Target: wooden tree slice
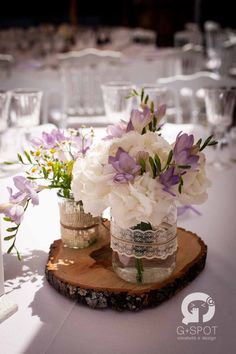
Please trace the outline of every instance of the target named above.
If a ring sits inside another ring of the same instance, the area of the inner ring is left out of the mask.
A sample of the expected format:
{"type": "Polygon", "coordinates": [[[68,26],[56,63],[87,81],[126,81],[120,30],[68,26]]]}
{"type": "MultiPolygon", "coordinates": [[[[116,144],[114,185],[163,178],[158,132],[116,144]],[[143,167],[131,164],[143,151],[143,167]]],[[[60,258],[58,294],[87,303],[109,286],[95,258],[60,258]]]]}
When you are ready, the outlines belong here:
{"type": "Polygon", "coordinates": [[[111,259],[112,251],[109,246],[110,242],[109,221],[105,224],[99,226],[99,240],[89,248],[77,250],[64,247],[61,240],[54,241],[50,248],[49,259],[45,270],[48,281],[58,292],[70,298],[93,308],[104,308],[108,307],[117,310],[128,310],[135,311],[159,305],[163,301],[168,299],[194,279],[204,269],[207,252],[207,247],[204,243],[197,235],[183,229],[179,228],[177,233],[178,241],[178,246],[176,268],[172,275],[165,281],[161,283],[140,285],[129,283],[119,278],[114,272],[112,268],[111,259]]]}

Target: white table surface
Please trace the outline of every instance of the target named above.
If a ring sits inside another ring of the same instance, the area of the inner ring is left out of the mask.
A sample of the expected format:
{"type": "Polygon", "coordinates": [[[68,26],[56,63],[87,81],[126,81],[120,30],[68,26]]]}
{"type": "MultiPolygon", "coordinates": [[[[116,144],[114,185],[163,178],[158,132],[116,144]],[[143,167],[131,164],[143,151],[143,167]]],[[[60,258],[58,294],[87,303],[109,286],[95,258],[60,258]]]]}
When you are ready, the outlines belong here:
{"type": "MultiPolygon", "coordinates": [[[[19,306],[19,311],[0,325],[0,353],[9,354],[66,354],[112,354],[157,354],[198,353],[230,354],[235,352],[236,291],[235,274],[236,269],[235,265],[236,243],[235,237],[236,223],[236,164],[232,164],[230,169],[218,173],[213,168],[208,168],[208,176],[212,181],[207,202],[196,208],[203,214],[199,216],[191,212],[187,213],[179,218],[178,225],[196,233],[208,244],[208,255],[205,269],[194,281],[169,300],[157,307],[136,313],[126,312],[119,313],[109,309],[103,310],[94,310],[74,302],[57,293],[55,289],[51,287],[45,278],[44,271],[48,256],[50,244],[56,239],[60,238],[59,231],[59,218],[56,195],[51,191],[43,191],[40,196],[40,205],[36,207],[30,207],[26,214],[18,236],[18,247],[24,259],[19,263],[15,255],[4,253],[3,257],[5,273],[5,291],[12,300],[19,306]],[[216,341],[198,340],[179,340],[175,329],[182,324],[181,304],[185,296],[194,292],[205,292],[214,299],[216,306],[216,312],[214,318],[204,325],[216,325],[216,341]]],[[[5,188],[10,182],[10,178],[1,179],[0,200],[6,199],[7,195],[5,188]]],[[[3,240],[3,250],[7,249],[8,243],[3,240]]]]}

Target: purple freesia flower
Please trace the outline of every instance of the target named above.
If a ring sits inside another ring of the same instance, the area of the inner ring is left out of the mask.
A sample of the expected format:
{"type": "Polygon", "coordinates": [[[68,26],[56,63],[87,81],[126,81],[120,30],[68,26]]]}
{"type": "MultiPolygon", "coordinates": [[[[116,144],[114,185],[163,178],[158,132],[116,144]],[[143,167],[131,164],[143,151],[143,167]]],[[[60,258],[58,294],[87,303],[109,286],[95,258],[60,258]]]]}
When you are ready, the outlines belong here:
{"type": "Polygon", "coordinates": [[[173,167],[169,167],[165,172],[161,173],[159,179],[160,177],[160,183],[164,185],[164,186],[163,190],[169,193],[174,196],[176,195],[170,191],[169,188],[170,188],[174,185],[178,184],[180,180],[180,178],[179,176],[174,174],[175,172],[175,168],[173,167]]]}
{"type": "Polygon", "coordinates": [[[102,140],[108,140],[116,138],[120,138],[121,137],[125,134],[127,125],[126,123],[121,121],[121,122],[116,125],[108,125],[107,130],[106,128],[108,135],[102,140]]]}
{"type": "Polygon", "coordinates": [[[20,224],[23,218],[25,205],[28,199],[30,199],[33,205],[39,205],[39,200],[37,190],[39,191],[44,187],[37,187],[36,191],[34,184],[23,176],[14,176],[13,180],[15,187],[19,190],[14,195],[11,187],[7,187],[9,194],[9,202],[6,204],[0,204],[0,213],[6,214],[4,215],[9,218],[17,224],[20,224]]]}
{"type": "Polygon", "coordinates": [[[155,118],[156,116],[159,123],[161,119],[165,116],[166,112],[166,108],[167,108],[166,104],[161,104],[163,105],[160,105],[156,111],[154,112],[155,118]]]}
{"type": "Polygon", "coordinates": [[[41,146],[44,148],[53,148],[57,146],[60,142],[68,140],[65,136],[63,131],[62,131],[59,129],[54,129],[50,132],[52,133],[43,132],[41,138],[35,138],[31,139],[31,144],[35,147],[37,148],[41,146]]]}
{"type": "Polygon", "coordinates": [[[132,110],[129,122],[127,126],[127,128],[126,132],[128,132],[134,130],[139,132],[140,134],[142,131],[144,129],[151,120],[151,112],[149,108],[148,107],[144,107],[142,111],[135,109],[132,110]]]}
{"type": "Polygon", "coordinates": [[[28,199],[31,199],[33,205],[37,205],[39,204],[39,200],[37,192],[35,189],[34,184],[26,178],[22,176],[15,176],[13,179],[14,184],[18,191],[17,193],[13,194],[12,188],[8,187],[7,186],[9,193],[10,197],[9,200],[11,203],[18,204],[22,203],[28,199]]]}
{"type": "Polygon", "coordinates": [[[14,204],[6,208],[4,212],[5,216],[10,218],[11,220],[17,224],[20,224],[22,222],[24,214],[24,207],[22,205],[16,204],[14,204]]]}
{"type": "Polygon", "coordinates": [[[91,147],[92,143],[92,137],[88,136],[90,137],[87,138],[83,136],[77,136],[73,139],[77,146],[79,150],[78,149],[78,154],[81,153],[82,153],[84,156],[90,147],[91,147]]]}
{"type": "Polygon", "coordinates": [[[193,146],[194,141],[194,137],[191,133],[191,135],[185,134],[187,133],[181,134],[181,131],[177,136],[173,151],[173,156],[176,163],[176,164],[181,165],[190,165],[192,169],[196,169],[199,158],[199,156],[195,154],[198,149],[195,149],[194,144],[193,146]]]}
{"type": "Polygon", "coordinates": [[[113,179],[115,181],[113,182],[121,183],[125,183],[134,180],[135,176],[140,169],[141,168],[130,155],[126,152],[120,147],[118,149],[115,157],[111,156],[110,155],[108,161],[118,173],[117,172],[113,179]]]}

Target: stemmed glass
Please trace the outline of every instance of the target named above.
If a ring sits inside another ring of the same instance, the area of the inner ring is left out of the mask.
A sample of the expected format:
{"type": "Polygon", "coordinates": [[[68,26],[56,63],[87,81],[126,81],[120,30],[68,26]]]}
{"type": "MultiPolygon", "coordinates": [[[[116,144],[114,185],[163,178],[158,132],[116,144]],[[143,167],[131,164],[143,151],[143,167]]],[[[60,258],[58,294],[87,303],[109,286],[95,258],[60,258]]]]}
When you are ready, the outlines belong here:
{"type": "MultiPolygon", "coordinates": [[[[9,110],[10,96],[9,92],[0,90],[0,95],[0,162],[2,163],[6,158],[3,154],[3,137],[8,127],[8,120],[9,110]]],[[[3,167],[0,163],[0,176],[3,176],[4,174],[3,167]]]]}
{"type": "Polygon", "coordinates": [[[10,117],[10,123],[12,127],[21,129],[22,143],[23,145],[24,141],[28,141],[30,137],[30,129],[40,124],[40,113],[42,97],[42,91],[35,89],[16,89],[11,92],[10,117]]]}
{"type": "Polygon", "coordinates": [[[236,88],[231,88],[222,87],[218,88],[211,88],[205,89],[205,100],[206,108],[207,120],[210,125],[212,134],[214,135],[214,137],[218,142],[214,159],[212,162],[213,166],[219,169],[223,169],[229,167],[229,163],[227,159],[221,160],[221,158],[223,147],[227,145],[227,133],[228,127],[232,124],[233,120],[233,112],[235,104],[236,92],[236,88]]]}

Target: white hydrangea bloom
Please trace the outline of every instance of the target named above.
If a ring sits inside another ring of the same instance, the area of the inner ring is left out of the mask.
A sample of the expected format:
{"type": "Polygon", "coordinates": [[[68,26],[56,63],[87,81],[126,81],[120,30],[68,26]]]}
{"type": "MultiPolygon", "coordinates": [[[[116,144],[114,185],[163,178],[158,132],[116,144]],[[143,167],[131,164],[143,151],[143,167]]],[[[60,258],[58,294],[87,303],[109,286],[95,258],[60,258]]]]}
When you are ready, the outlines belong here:
{"type": "Polygon", "coordinates": [[[207,178],[205,168],[205,156],[203,153],[199,153],[199,168],[195,171],[188,171],[183,177],[184,185],[183,183],[182,193],[178,195],[178,200],[183,204],[200,204],[204,203],[207,199],[208,195],[206,191],[211,184],[210,180],[207,178]]]}

